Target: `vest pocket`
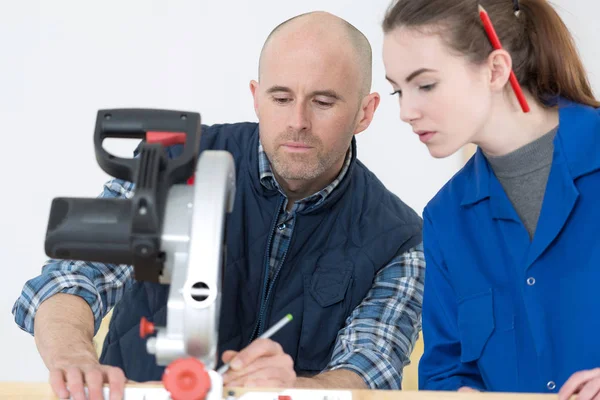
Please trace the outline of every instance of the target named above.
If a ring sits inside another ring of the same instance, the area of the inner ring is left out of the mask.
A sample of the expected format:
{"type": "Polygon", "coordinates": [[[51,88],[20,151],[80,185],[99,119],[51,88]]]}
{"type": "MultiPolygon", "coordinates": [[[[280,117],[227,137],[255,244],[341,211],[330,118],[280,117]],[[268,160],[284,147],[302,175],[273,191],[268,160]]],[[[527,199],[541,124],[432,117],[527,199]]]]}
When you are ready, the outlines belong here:
{"type": "Polygon", "coordinates": [[[460,359],[462,363],[476,363],[487,389],[492,390],[510,391],[516,389],[518,376],[517,366],[516,335],[514,323],[514,311],[512,301],[509,295],[500,291],[490,289],[487,291],[478,293],[462,298],[458,305],[458,325],[461,347],[460,359]]]}
{"type": "Polygon", "coordinates": [[[353,270],[351,263],[341,263],[334,265],[318,265],[313,275],[304,275],[304,308],[297,359],[297,369],[308,375],[319,373],[326,367],[330,359],[338,332],[344,326],[346,318],[350,312],[349,308],[350,302],[347,296],[348,289],[353,280],[352,274],[353,270]]]}

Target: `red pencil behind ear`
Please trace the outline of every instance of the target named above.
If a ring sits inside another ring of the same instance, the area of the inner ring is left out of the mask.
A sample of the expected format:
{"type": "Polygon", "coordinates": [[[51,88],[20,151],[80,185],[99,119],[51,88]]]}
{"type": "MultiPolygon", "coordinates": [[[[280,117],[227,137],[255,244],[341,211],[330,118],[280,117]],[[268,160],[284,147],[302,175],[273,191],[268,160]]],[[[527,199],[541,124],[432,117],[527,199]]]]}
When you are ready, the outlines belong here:
{"type": "MultiPolygon", "coordinates": [[[[488,14],[484,8],[479,4],[479,15],[482,22],[485,30],[490,41],[495,50],[502,49],[502,46],[493,26],[488,14]]],[[[509,80],[511,85],[520,104],[523,112],[527,113],[530,109],[521,87],[517,80],[513,70],[511,70],[510,76],[509,80]]]]}

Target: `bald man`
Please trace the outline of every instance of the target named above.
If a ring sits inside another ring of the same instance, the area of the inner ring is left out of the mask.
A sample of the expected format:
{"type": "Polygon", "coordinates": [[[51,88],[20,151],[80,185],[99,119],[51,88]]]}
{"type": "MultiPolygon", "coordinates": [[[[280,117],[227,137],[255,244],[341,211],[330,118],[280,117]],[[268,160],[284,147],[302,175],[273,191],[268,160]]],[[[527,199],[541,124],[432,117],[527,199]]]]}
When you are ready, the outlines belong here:
{"type": "MultiPolygon", "coordinates": [[[[220,363],[230,362],[231,368],[223,377],[226,386],[398,389],[420,327],[424,269],[422,246],[422,222],[419,216],[392,193],[358,160],[355,135],[368,128],[379,102],[379,95],[371,92],[371,48],[366,38],[348,22],[330,14],[318,12],[298,16],[278,26],[267,39],[260,57],[258,81],[249,83],[259,124],[245,123],[204,126],[200,149],[220,149],[229,151],[235,159],[237,184],[235,206],[227,227],[227,254],[223,284],[218,350],[220,363]],[[289,312],[295,319],[267,341],[256,338],[289,312]]],[[[84,383],[89,389],[91,398],[101,398],[101,383],[108,382],[114,396],[122,394],[125,378],[136,381],[160,380],[163,370],[148,353],[138,334],[140,318],[147,317],[160,325],[165,322],[168,287],[132,280],[132,267],[83,262],[49,260],[40,275],[28,281],[13,310],[17,324],[34,335],[40,353],[49,370],[51,384],[58,396],[82,396],[84,383]],[[91,341],[102,319],[114,306],[114,313],[99,361],[91,341]]],[[[128,197],[133,190],[132,183],[114,179],[105,185],[102,197],[128,197]]],[[[169,156],[176,156],[182,148],[175,146],[168,149],[169,156]]]]}

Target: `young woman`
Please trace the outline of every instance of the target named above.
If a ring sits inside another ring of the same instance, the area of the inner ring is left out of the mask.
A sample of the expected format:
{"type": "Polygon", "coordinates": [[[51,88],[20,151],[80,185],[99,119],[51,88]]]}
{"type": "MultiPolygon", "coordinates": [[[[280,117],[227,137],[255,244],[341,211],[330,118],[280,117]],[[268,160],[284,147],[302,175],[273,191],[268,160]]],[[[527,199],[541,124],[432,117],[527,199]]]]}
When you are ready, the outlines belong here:
{"type": "Polygon", "coordinates": [[[424,354],[419,364],[420,388],[428,390],[477,390],[558,393],[563,398],[578,392],[581,399],[600,398],[600,225],[600,103],[595,99],[570,34],[554,9],[544,0],[399,0],[389,8],[384,23],[384,61],[387,77],[399,99],[401,119],[409,124],[434,157],[447,157],[471,142],[479,147],[467,165],[446,184],[424,209],[424,241],[427,267],[423,309],[424,354]],[[504,49],[494,49],[478,6],[485,8],[504,49]],[[518,101],[510,76],[513,71],[527,103],[518,101]]]}

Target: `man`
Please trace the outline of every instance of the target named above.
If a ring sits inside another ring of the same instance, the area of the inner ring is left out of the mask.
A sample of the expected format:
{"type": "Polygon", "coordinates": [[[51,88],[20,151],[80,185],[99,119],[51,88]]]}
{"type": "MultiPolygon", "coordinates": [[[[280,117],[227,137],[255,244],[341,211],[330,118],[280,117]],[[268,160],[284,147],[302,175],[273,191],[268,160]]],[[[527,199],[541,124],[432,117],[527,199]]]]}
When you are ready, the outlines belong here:
{"type": "MultiPolygon", "coordinates": [[[[218,350],[223,362],[231,362],[231,368],[223,378],[226,386],[400,388],[402,374],[419,331],[424,272],[420,217],[393,194],[357,159],[354,135],[368,128],[380,100],[378,93],[369,94],[371,78],[371,48],[366,38],[349,23],[328,13],[318,12],[300,15],[278,26],[267,39],[260,56],[259,80],[249,83],[259,124],[247,123],[204,126],[200,149],[224,149],[231,153],[235,159],[237,184],[234,210],[227,224],[227,263],[224,276],[218,350]],[[293,313],[294,319],[272,340],[254,339],[286,313],[293,313]]],[[[102,382],[108,382],[114,395],[122,393],[125,377],[136,381],[159,380],[162,373],[137,333],[141,316],[164,322],[168,287],[132,280],[132,267],[83,262],[50,260],[40,275],[27,283],[13,310],[18,325],[34,334],[39,351],[49,369],[52,386],[59,396],[68,396],[66,385],[75,398],[83,395],[83,384],[87,385],[92,396],[99,396],[102,382]],[[99,363],[91,341],[104,315],[115,305],[115,309],[99,363]]],[[[114,180],[105,185],[103,197],[131,197],[132,183],[114,180]]],[[[169,148],[170,157],[176,155],[178,148],[169,148]]]]}

